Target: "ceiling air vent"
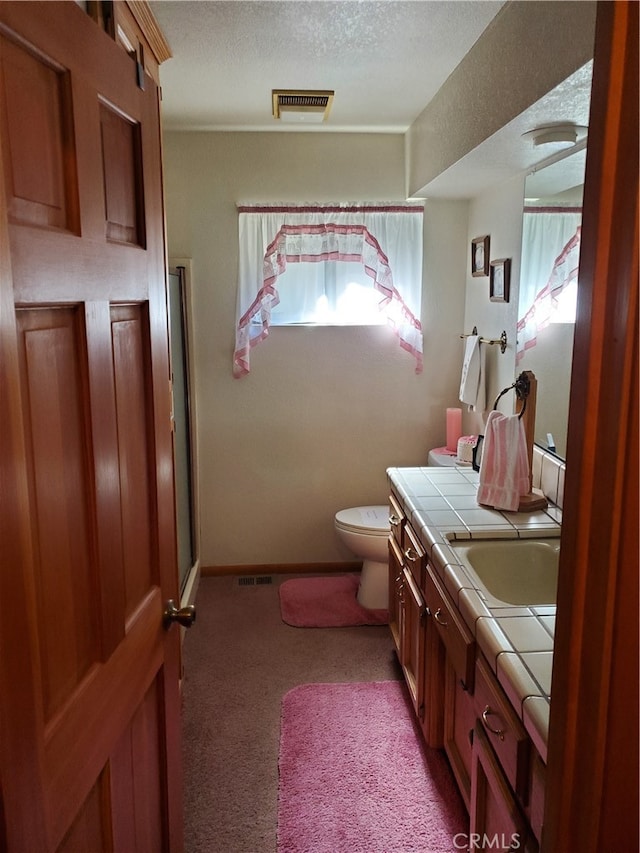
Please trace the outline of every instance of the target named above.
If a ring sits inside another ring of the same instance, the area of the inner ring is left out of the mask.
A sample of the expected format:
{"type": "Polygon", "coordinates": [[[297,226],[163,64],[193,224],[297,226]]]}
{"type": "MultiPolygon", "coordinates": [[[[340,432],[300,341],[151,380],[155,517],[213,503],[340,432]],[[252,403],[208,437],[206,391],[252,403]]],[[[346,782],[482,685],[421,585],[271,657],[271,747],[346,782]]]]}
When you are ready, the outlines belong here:
{"type": "Polygon", "coordinates": [[[272,90],[272,107],[273,117],[289,123],[320,123],[327,119],[333,101],[334,91],[324,90],[272,90]]]}

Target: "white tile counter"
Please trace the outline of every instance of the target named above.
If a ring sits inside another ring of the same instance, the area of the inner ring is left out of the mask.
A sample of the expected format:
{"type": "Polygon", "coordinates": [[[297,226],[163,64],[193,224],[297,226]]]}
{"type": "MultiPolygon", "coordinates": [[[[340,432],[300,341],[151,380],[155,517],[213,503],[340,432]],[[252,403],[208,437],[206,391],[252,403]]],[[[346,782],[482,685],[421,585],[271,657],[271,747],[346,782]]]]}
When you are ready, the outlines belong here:
{"type": "Polygon", "coordinates": [[[555,617],[555,606],[499,606],[489,601],[466,573],[453,548],[449,547],[449,541],[475,539],[560,537],[561,511],[551,504],[548,510],[525,513],[503,512],[479,506],[476,501],[478,475],[469,465],[452,468],[419,467],[415,468],[388,468],[387,473],[391,489],[398,499],[409,522],[420,538],[431,564],[439,575],[520,718],[542,758],[546,761],[555,617]]]}

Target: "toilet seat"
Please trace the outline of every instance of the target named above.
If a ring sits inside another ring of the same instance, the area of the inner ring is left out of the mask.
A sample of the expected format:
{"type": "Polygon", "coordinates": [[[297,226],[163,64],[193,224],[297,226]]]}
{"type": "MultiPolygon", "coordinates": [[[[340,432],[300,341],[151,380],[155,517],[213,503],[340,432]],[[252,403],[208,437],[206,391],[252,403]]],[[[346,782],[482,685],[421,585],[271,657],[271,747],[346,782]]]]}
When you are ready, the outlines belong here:
{"type": "Polygon", "coordinates": [[[386,505],[370,506],[355,507],[342,510],[336,513],[335,518],[336,527],[357,534],[385,537],[389,535],[390,526],[389,521],[390,510],[387,504],[386,505]]]}

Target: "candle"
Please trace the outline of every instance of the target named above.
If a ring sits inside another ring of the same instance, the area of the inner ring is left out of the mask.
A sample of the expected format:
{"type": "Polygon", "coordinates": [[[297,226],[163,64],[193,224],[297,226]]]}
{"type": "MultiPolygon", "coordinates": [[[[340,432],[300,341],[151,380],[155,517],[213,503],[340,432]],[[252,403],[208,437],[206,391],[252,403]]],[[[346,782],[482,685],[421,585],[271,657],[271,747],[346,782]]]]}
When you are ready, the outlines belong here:
{"type": "Polygon", "coordinates": [[[461,408],[446,408],[446,444],[448,451],[457,452],[457,443],[462,434],[462,412],[461,408]]]}

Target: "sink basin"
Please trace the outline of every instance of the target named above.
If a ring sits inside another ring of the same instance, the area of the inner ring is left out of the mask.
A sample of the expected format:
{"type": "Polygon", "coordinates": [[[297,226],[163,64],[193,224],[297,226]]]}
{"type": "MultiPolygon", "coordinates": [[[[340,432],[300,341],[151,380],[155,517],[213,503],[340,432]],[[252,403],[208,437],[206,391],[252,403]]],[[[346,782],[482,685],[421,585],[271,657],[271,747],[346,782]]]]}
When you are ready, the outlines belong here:
{"type": "Polygon", "coordinates": [[[529,539],[507,540],[503,539],[450,542],[466,572],[488,599],[493,599],[502,604],[523,606],[555,604],[556,600],[560,538],[547,539],[529,539]]]}

